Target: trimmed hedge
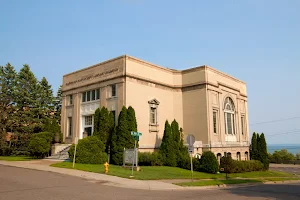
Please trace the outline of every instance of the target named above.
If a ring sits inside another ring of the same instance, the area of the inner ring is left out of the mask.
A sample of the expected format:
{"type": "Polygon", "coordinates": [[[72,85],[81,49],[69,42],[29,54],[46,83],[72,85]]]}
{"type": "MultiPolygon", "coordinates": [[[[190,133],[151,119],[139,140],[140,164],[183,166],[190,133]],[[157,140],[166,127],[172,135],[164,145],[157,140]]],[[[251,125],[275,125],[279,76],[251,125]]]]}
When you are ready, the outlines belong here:
{"type": "MultiPolygon", "coordinates": [[[[76,151],[76,157],[75,161],[76,163],[89,164],[101,164],[105,163],[108,159],[107,155],[105,152],[105,147],[102,141],[96,136],[90,136],[83,139],[79,140],[76,151]]],[[[71,161],[73,161],[75,147],[74,143],[68,151],[71,161]]]]}
{"type": "Polygon", "coordinates": [[[221,160],[220,168],[224,168],[224,172],[231,173],[252,172],[250,171],[260,171],[264,170],[264,166],[260,161],[254,160],[245,161],[241,161],[233,160],[230,156],[228,157],[222,157],[221,160]]]}
{"type": "Polygon", "coordinates": [[[151,152],[139,152],[138,155],[138,164],[141,166],[161,166],[163,165],[162,160],[162,159],[161,155],[157,152],[149,153],[151,152]]]}
{"type": "Polygon", "coordinates": [[[210,151],[205,151],[207,152],[203,152],[203,153],[200,160],[200,171],[216,174],[219,170],[219,164],[215,155],[210,151]]]}

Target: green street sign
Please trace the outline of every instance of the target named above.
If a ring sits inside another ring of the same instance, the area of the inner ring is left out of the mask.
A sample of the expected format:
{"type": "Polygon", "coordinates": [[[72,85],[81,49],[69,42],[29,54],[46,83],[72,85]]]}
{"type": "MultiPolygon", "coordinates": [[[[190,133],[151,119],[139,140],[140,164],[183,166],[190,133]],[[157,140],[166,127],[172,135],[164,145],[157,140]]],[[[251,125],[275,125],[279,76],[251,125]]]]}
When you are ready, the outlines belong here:
{"type": "Polygon", "coordinates": [[[138,132],[136,132],[132,131],[131,134],[131,135],[136,136],[142,136],[142,133],[138,132]]]}
{"type": "Polygon", "coordinates": [[[131,134],[133,136],[134,140],[135,140],[139,141],[139,137],[142,136],[142,133],[132,131],[131,134]]]}
{"type": "Polygon", "coordinates": [[[133,136],[134,140],[135,140],[139,141],[139,136],[133,136]]]}

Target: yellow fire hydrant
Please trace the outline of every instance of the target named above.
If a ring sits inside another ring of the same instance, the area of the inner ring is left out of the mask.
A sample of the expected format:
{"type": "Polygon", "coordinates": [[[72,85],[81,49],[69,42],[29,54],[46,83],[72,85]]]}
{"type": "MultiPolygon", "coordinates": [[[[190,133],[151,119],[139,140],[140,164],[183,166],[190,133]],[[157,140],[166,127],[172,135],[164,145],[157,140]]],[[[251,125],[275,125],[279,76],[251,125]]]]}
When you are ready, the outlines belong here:
{"type": "Polygon", "coordinates": [[[106,162],[104,165],[105,172],[107,175],[108,171],[108,168],[109,164],[106,162]]]}

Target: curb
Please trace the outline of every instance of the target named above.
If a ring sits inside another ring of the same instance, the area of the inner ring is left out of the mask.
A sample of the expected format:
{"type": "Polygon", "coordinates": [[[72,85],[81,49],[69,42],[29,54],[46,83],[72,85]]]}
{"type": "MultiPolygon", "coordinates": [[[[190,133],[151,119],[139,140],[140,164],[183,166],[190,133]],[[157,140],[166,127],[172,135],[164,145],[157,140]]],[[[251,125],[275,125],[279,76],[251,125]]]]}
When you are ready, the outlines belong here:
{"type": "Polygon", "coordinates": [[[215,189],[232,188],[236,188],[248,186],[253,186],[265,184],[272,184],[289,183],[299,183],[300,181],[300,180],[287,180],[283,181],[269,181],[253,183],[249,183],[235,184],[225,184],[209,186],[180,186],[183,188],[187,190],[205,189],[215,189]]]}

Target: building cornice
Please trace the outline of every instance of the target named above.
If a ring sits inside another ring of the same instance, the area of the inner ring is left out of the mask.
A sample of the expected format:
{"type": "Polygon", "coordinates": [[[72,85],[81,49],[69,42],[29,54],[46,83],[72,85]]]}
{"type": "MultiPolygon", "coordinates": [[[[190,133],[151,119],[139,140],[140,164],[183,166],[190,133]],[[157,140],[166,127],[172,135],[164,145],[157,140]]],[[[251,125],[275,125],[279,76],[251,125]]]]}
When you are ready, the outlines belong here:
{"type": "Polygon", "coordinates": [[[222,76],[236,81],[243,84],[247,84],[245,82],[236,78],[225,73],[215,69],[209,66],[205,66],[206,70],[208,70],[213,71],[213,72],[218,74],[222,76]]]}
{"type": "Polygon", "coordinates": [[[158,65],[154,64],[132,56],[127,55],[123,55],[118,57],[110,59],[88,67],[86,68],[81,69],[65,75],[62,77],[66,77],[79,72],[85,71],[85,70],[94,68],[120,59],[125,59],[125,64],[126,62],[126,60],[131,60],[135,62],[143,64],[153,68],[158,69],[165,72],[172,74],[181,74],[181,75],[190,73],[203,70],[210,71],[211,71],[217,74],[243,84],[247,84],[245,82],[240,80],[220,71],[213,68],[207,65],[205,65],[194,67],[187,69],[181,70],[177,70],[168,68],[158,65]]]}
{"type": "Polygon", "coordinates": [[[130,56],[126,55],[126,59],[131,60],[135,62],[143,64],[151,67],[157,69],[173,74],[175,73],[179,73],[180,75],[181,71],[179,70],[171,69],[157,65],[143,60],[130,56]]]}
{"type": "MultiPolygon", "coordinates": [[[[74,90],[76,90],[80,88],[84,88],[94,85],[108,81],[115,80],[115,79],[119,79],[121,80],[115,83],[123,83],[126,81],[122,79],[126,76],[122,75],[118,75],[120,76],[117,76],[110,78],[105,79],[95,82],[79,86],[70,88],[71,89],[62,90],[62,92],[66,93],[64,92],[68,92],[74,90]]],[[[105,87],[104,85],[103,87],[105,87]]]]}
{"type": "Polygon", "coordinates": [[[107,60],[91,66],[75,71],[64,75],[63,77],[65,77],[75,74],[79,72],[86,71],[84,70],[91,69],[105,64],[118,60],[123,59],[127,56],[125,55],[123,55],[121,56],[107,60]]]}
{"type": "Polygon", "coordinates": [[[240,83],[245,84],[246,84],[245,82],[227,74],[222,72],[207,65],[205,65],[194,67],[187,69],[181,70],[177,70],[164,67],[136,58],[132,56],[125,55],[126,59],[135,61],[135,62],[139,63],[144,64],[153,68],[154,68],[173,74],[181,74],[181,75],[204,70],[208,71],[208,70],[218,74],[222,76],[233,80],[240,83]]]}

